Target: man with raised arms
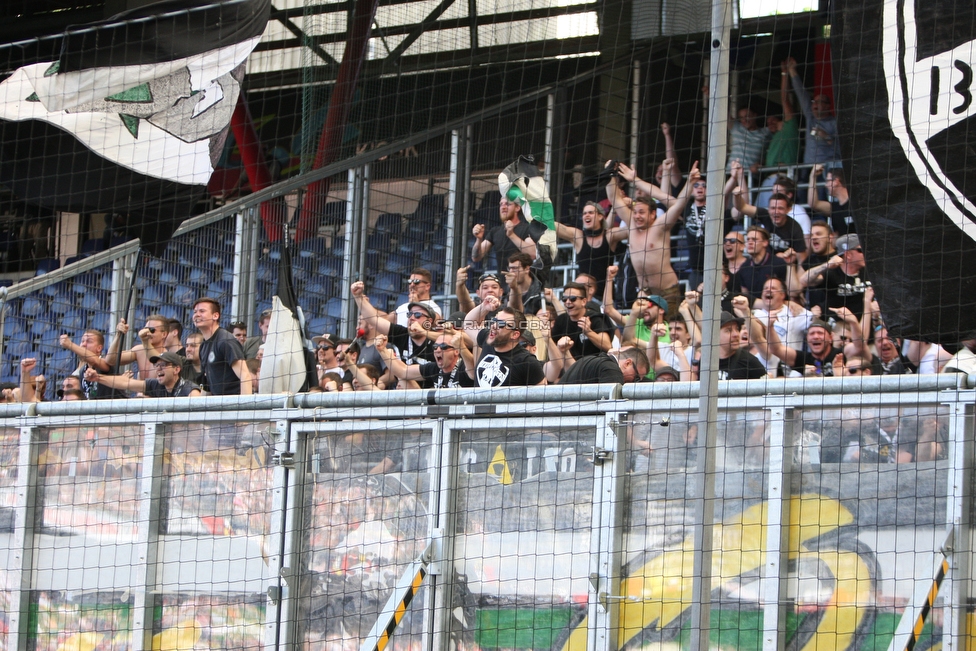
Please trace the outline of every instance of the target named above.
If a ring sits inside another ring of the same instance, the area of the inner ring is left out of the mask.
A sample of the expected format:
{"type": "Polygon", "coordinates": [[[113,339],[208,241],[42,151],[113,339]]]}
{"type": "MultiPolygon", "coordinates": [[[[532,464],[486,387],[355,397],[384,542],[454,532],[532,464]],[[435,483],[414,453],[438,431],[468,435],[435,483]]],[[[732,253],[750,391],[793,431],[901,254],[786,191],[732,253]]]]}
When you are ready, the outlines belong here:
{"type": "Polygon", "coordinates": [[[650,201],[642,197],[635,198],[632,209],[628,204],[627,197],[614,174],[606,189],[615,209],[628,226],[630,256],[640,287],[651,290],[665,299],[673,311],[669,317],[676,313],[682,297],[677,275],[670,263],[670,246],[671,231],[683,212],[693,186],[700,177],[697,161],[689,173],[688,180],[679,196],[671,205],[663,217],[658,217],[650,201]]]}

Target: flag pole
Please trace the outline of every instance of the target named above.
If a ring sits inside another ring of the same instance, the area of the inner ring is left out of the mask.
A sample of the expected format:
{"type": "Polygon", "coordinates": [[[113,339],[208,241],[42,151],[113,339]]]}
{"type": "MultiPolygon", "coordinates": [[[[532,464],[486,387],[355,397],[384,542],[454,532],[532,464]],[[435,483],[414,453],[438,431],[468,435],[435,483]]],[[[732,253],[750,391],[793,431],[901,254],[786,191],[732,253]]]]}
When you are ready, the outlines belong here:
{"type": "Polygon", "coordinates": [[[699,438],[698,464],[693,478],[693,487],[695,499],[694,546],[690,651],[708,651],[710,639],[711,578],[715,490],[715,460],[717,440],[717,392],[722,283],[721,262],[724,213],[724,176],[727,141],[729,93],[729,46],[732,17],[732,0],[712,0],[712,15],[708,107],[708,139],[706,224],[704,231],[704,248],[703,343],[700,365],[699,438]]]}

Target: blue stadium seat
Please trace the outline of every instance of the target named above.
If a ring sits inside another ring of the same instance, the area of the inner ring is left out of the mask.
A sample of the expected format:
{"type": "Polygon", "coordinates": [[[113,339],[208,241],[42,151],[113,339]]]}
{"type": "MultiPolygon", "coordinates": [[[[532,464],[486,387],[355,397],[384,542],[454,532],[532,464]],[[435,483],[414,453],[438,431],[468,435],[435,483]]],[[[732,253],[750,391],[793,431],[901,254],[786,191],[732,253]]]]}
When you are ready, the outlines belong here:
{"type": "Polygon", "coordinates": [[[30,331],[35,340],[43,340],[48,337],[53,336],[54,326],[50,321],[38,319],[32,322],[30,331]]]}
{"type": "Polygon", "coordinates": [[[257,277],[260,282],[274,282],[277,277],[277,270],[278,266],[277,262],[273,262],[265,260],[258,260],[257,277]]]}
{"type": "Polygon", "coordinates": [[[212,281],[213,277],[211,270],[202,268],[204,267],[195,264],[191,269],[190,273],[187,280],[192,284],[204,285],[208,284],[212,281]]]}
{"type": "Polygon", "coordinates": [[[340,259],[343,259],[345,252],[345,245],[346,241],[345,237],[334,237],[332,243],[331,252],[332,250],[332,255],[340,259]]]}
{"type": "Polygon", "coordinates": [[[346,203],[342,201],[327,202],[323,211],[323,217],[320,225],[324,226],[339,227],[345,224],[346,218],[346,203]]]}
{"type": "Polygon", "coordinates": [[[371,300],[376,291],[381,291],[387,293],[397,293],[403,288],[403,281],[400,274],[391,272],[383,272],[378,274],[372,288],[369,291],[371,300]]]}
{"type": "Polygon", "coordinates": [[[5,345],[4,357],[9,360],[19,360],[25,357],[30,357],[32,354],[32,342],[13,338],[5,345]]]}
{"type": "Polygon", "coordinates": [[[26,317],[37,317],[45,311],[46,307],[41,299],[35,296],[28,296],[23,299],[21,307],[21,314],[26,317]]]}
{"type": "Polygon", "coordinates": [[[175,264],[166,262],[160,272],[158,280],[162,284],[174,285],[180,282],[180,279],[182,275],[182,268],[175,264]]]}
{"type": "Polygon", "coordinates": [[[147,287],[143,290],[140,300],[149,305],[157,307],[169,302],[167,287],[159,284],[155,284],[147,287]]]}
{"type": "Polygon", "coordinates": [[[196,290],[189,286],[184,284],[180,284],[175,287],[173,291],[173,302],[179,305],[190,306],[196,300],[197,294],[196,290]]]}
{"type": "Polygon", "coordinates": [[[342,299],[339,297],[333,297],[328,300],[325,305],[324,312],[326,316],[330,316],[336,318],[341,318],[342,314],[342,299]]]}
{"type": "Polygon", "coordinates": [[[415,256],[406,256],[400,253],[390,253],[387,258],[384,264],[384,269],[389,272],[397,273],[399,275],[407,275],[410,270],[414,267],[415,256]]]}
{"type": "Polygon", "coordinates": [[[391,239],[389,233],[377,232],[372,232],[367,236],[366,243],[367,249],[372,249],[382,251],[389,251],[391,248],[391,239]]]}
{"type": "Polygon", "coordinates": [[[318,261],[317,271],[319,275],[325,276],[329,276],[333,278],[338,278],[342,272],[342,259],[330,256],[326,256],[318,261]]]}
{"type": "Polygon", "coordinates": [[[91,327],[100,331],[107,336],[115,330],[114,326],[111,322],[110,315],[106,309],[95,313],[91,320],[91,327]]]}
{"type": "Polygon", "coordinates": [[[330,329],[336,321],[334,317],[325,316],[313,317],[307,321],[307,328],[311,336],[317,336],[326,333],[334,334],[336,330],[330,329]]]}
{"type": "Polygon", "coordinates": [[[311,237],[304,240],[299,244],[298,253],[294,258],[316,258],[325,255],[327,249],[325,239],[321,237],[311,237]]]}
{"type": "Polygon", "coordinates": [[[399,234],[402,229],[402,223],[403,217],[401,213],[384,213],[379,216],[375,225],[376,231],[386,233],[394,236],[399,234]]]}
{"type": "Polygon", "coordinates": [[[35,277],[43,275],[60,267],[60,260],[56,258],[45,258],[37,261],[35,273],[35,277]]]}
{"type": "Polygon", "coordinates": [[[67,375],[74,371],[78,363],[77,357],[68,350],[60,349],[48,357],[45,362],[45,372],[49,375],[67,375]]]}
{"type": "Polygon", "coordinates": [[[75,303],[70,294],[66,292],[62,292],[54,295],[51,297],[49,309],[52,314],[58,316],[63,316],[75,303]]]}
{"type": "Polygon", "coordinates": [[[91,290],[82,296],[80,306],[84,309],[90,311],[97,311],[108,310],[110,305],[106,295],[102,292],[98,290],[91,290]]]}
{"type": "Polygon", "coordinates": [[[61,323],[62,328],[68,333],[85,329],[87,320],[86,316],[82,310],[76,307],[68,310],[68,311],[64,316],[61,323]]]}

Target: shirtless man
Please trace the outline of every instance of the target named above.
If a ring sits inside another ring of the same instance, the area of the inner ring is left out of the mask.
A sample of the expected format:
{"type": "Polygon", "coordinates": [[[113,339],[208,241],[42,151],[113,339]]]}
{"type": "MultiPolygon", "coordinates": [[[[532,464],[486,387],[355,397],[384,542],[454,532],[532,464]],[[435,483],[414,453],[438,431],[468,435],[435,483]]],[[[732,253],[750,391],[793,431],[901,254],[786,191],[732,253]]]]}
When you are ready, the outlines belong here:
{"type": "Polygon", "coordinates": [[[156,377],[155,369],[149,360],[151,356],[157,356],[165,351],[165,341],[170,328],[168,317],[158,314],[152,314],[147,317],[145,327],[138,331],[138,336],[142,343],[137,344],[130,349],[119,353],[120,343],[130,328],[125,319],[121,319],[117,327],[117,333],[105,357],[105,361],[110,367],[130,365],[134,362],[138,364],[139,371],[136,379],[144,380],[156,377]]]}
{"type": "MultiPolygon", "coordinates": [[[[677,275],[670,264],[670,232],[682,214],[694,184],[700,177],[697,161],[689,173],[687,182],[676,200],[672,203],[663,217],[658,217],[654,208],[648,200],[640,197],[634,200],[632,209],[628,204],[627,197],[619,183],[615,174],[606,189],[614,208],[628,226],[628,236],[631,260],[641,288],[648,289],[666,300],[669,306],[668,319],[676,313],[682,297],[677,275]]],[[[670,161],[664,161],[667,168],[670,161]]]]}

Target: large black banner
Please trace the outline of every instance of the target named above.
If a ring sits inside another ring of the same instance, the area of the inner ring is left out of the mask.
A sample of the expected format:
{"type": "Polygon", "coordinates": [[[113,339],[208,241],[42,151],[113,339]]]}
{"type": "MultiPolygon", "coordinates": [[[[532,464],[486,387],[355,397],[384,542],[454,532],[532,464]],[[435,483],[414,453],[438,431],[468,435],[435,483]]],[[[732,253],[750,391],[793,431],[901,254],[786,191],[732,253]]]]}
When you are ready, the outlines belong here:
{"type": "Polygon", "coordinates": [[[937,342],[950,346],[976,331],[976,107],[973,67],[976,62],[976,11],[972,0],[835,0],[832,38],[840,136],[851,200],[868,267],[886,322],[893,332],[905,337],[937,342]]]}

